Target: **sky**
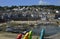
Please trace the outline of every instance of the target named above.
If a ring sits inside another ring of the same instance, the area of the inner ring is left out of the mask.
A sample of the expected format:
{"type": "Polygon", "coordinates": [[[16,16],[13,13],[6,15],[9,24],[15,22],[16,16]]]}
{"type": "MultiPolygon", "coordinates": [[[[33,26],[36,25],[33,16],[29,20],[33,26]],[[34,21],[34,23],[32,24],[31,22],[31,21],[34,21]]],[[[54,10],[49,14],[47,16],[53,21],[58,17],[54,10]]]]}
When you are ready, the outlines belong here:
{"type": "Polygon", "coordinates": [[[18,5],[16,6],[23,5],[42,5],[40,4],[45,5],[55,5],[60,6],[60,0],[0,0],[0,6],[7,6],[18,5]]]}

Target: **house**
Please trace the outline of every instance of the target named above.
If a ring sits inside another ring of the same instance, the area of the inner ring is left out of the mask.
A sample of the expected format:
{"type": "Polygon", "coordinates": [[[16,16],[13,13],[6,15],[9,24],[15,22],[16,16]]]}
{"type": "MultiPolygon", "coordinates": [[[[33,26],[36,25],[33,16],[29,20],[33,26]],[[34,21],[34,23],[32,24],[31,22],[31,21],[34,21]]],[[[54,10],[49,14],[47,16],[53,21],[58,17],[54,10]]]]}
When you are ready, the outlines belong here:
{"type": "Polygon", "coordinates": [[[60,21],[60,14],[56,14],[55,17],[55,19],[59,19],[60,21]]]}

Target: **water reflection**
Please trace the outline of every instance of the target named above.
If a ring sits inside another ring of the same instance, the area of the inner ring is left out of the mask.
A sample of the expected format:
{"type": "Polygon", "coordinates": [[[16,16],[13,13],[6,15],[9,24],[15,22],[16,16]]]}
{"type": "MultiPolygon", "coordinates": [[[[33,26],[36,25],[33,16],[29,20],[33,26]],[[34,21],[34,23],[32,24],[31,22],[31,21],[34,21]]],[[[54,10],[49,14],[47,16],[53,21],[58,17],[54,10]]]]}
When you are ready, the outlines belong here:
{"type": "Polygon", "coordinates": [[[60,33],[60,27],[58,27],[58,25],[49,24],[47,25],[43,25],[39,24],[41,25],[37,25],[37,29],[36,26],[33,30],[33,33],[39,35],[40,35],[40,32],[42,28],[45,28],[45,35],[53,35],[59,33],[60,33]]]}

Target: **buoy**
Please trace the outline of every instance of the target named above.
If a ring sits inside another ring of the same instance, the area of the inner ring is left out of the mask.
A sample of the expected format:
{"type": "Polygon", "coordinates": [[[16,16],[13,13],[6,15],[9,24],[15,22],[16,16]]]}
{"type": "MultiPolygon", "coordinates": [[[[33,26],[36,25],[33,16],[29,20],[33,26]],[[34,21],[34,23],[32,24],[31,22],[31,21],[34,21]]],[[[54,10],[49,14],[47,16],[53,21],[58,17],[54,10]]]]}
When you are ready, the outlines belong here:
{"type": "Polygon", "coordinates": [[[29,34],[30,33],[26,33],[26,34],[23,39],[29,39],[29,36],[28,38],[29,34]]]}
{"type": "Polygon", "coordinates": [[[29,33],[29,39],[32,39],[32,29],[29,33]]]}
{"type": "Polygon", "coordinates": [[[18,34],[17,39],[21,39],[22,38],[22,34],[18,34]]]}
{"type": "Polygon", "coordinates": [[[45,30],[44,27],[41,31],[40,35],[40,39],[44,39],[45,30]]]}

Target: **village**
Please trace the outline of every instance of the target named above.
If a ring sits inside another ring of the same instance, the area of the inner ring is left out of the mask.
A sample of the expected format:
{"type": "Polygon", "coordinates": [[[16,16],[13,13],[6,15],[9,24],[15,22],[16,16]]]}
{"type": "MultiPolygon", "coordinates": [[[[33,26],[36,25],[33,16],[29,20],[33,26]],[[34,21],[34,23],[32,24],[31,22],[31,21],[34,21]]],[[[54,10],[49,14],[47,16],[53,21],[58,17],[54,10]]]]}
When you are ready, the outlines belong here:
{"type": "Polygon", "coordinates": [[[10,33],[14,33],[15,36],[16,35],[16,36],[13,37],[15,37],[18,36],[15,34],[21,33],[24,34],[25,34],[31,30],[33,30],[33,35],[35,35],[39,36],[39,34],[42,28],[45,28],[46,32],[45,31],[46,36],[52,36],[60,32],[60,8],[55,8],[60,6],[43,6],[39,5],[41,6],[16,6],[8,7],[6,6],[2,8],[1,6],[0,9],[0,30],[1,32],[5,32],[4,35],[10,33]],[[54,8],[53,9],[53,7],[54,7],[54,8]],[[38,29],[39,29],[39,30],[38,31],[38,29]],[[7,33],[6,34],[6,32],[7,32],[7,33]],[[24,33],[24,32],[25,32],[26,33],[24,33]]]}

